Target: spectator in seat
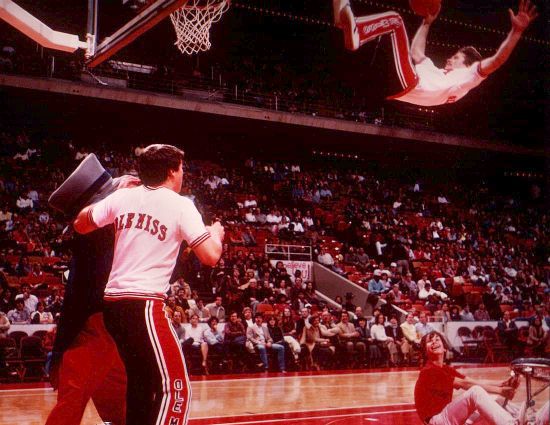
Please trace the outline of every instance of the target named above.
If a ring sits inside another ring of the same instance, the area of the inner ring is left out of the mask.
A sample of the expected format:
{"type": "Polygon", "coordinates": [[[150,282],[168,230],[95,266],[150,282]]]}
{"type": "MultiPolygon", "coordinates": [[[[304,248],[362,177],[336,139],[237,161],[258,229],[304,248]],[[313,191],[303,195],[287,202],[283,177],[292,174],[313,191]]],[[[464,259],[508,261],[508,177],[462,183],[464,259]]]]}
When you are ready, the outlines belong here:
{"type": "Polygon", "coordinates": [[[380,273],[381,272],[377,271],[373,274],[373,278],[368,282],[368,291],[372,294],[378,295],[384,292],[386,288],[385,287],[383,281],[382,283],[380,277],[380,273]]]}
{"type": "Polygon", "coordinates": [[[316,293],[316,289],[315,285],[313,281],[308,280],[306,283],[305,294],[306,301],[313,305],[317,305],[319,304],[319,300],[316,293]]]}
{"type": "Polygon", "coordinates": [[[417,332],[415,325],[415,321],[413,313],[408,313],[404,322],[400,325],[404,338],[403,342],[401,346],[401,351],[404,357],[406,362],[411,363],[412,355],[415,350],[419,350],[421,340],[417,332]]]}
{"type": "MultiPolygon", "coordinates": [[[[15,274],[20,277],[25,277],[31,274],[32,269],[30,264],[29,263],[29,258],[24,256],[19,257],[19,261],[15,267],[15,274]]],[[[21,286],[21,289],[23,289],[23,286],[21,286]]]]}
{"type": "Polygon", "coordinates": [[[46,298],[46,309],[51,313],[56,321],[61,312],[63,305],[64,299],[62,293],[59,289],[55,288],[52,291],[51,295],[46,298]]]}
{"type": "Polygon", "coordinates": [[[426,282],[423,288],[419,290],[418,297],[421,300],[426,300],[431,296],[435,296],[444,301],[448,298],[447,294],[441,291],[436,291],[435,289],[431,288],[431,284],[430,282],[426,282]]]}
{"type": "Polygon", "coordinates": [[[300,341],[302,337],[304,329],[308,327],[309,325],[310,309],[306,307],[305,307],[300,310],[300,317],[296,322],[296,339],[300,341]]]}
{"type": "Polygon", "coordinates": [[[197,299],[195,307],[191,307],[191,314],[197,315],[198,318],[201,323],[206,323],[210,317],[210,311],[206,307],[203,300],[201,299],[197,299]]]}
{"type": "Polygon", "coordinates": [[[176,297],[174,296],[169,296],[166,301],[166,305],[165,305],[164,309],[169,318],[173,317],[174,312],[178,311],[181,315],[183,319],[183,316],[184,318],[185,312],[181,307],[176,304],[176,297]]]}
{"type": "Polygon", "coordinates": [[[279,368],[282,373],[285,373],[285,361],[284,346],[274,342],[270,335],[267,327],[263,322],[263,315],[260,313],[256,313],[254,317],[255,323],[247,328],[247,338],[258,352],[261,360],[261,366],[266,372],[269,368],[267,350],[269,349],[276,350],[279,368]]]}
{"type": "Polygon", "coordinates": [[[386,296],[386,300],[389,304],[398,305],[398,306],[404,302],[405,302],[405,298],[399,288],[399,284],[392,284],[392,289],[388,292],[386,296]]]}
{"type": "MultiPolygon", "coordinates": [[[[276,344],[284,346],[284,352],[287,360],[290,358],[289,355],[292,355],[292,359],[297,360],[300,349],[299,344],[295,344],[298,346],[298,350],[296,353],[288,343],[286,339],[280,322],[275,315],[270,315],[267,320],[267,326],[269,333],[270,337],[275,345],[276,344]]],[[[288,365],[288,361],[285,359],[285,365],[288,365]]]]}
{"type": "Polygon", "coordinates": [[[245,307],[242,312],[243,318],[243,323],[245,330],[254,323],[253,315],[252,313],[252,309],[249,307],[245,307]]]}
{"type": "Polygon", "coordinates": [[[257,244],[256,240],[252,231],[250,227],[248,226],[247,225],[242,233],[242,239],[244,242],[244,246],[256,246],[257,244]]]}
{"type": "Polygon", "coordinates": [[[543,328],[542,322],[540,317],[536,316],[533,321],[529,327],[529,332],[527,341],[527,345],[533,352],[535,356],[545,357],[545,350],[547,343],[548,333],[543,328]]]}
{"type": "Polygon", "coordinates": [[[366,344],[358,339],[360,335],[355,328],[355,326],[350,322],[349,313],[345,310],[341,312],[340,322],[337,326],[338,330],[338,334],[341,346],[347,353],[349,358],[352,358],[355,349],[358,353],[358,358],[359,362],[364,363],[366,358],[366,344]]]}
{"type": "Polygon", "coordinates": [[[396,354],[393,356],[392,361],[394,365],[400,363],[400,355],[403,351],[403,345],[405,344],[406,340],[403,333],[402,328],[399,326],[396,315],[392,315],[389,323],[386,327],[386,335],[392,338],[396,346],[396,354]]]}
{"type": "Polygon", "coordinates": [[[436,320],[441,321],[444,323],[446,323],[452,320],[451,315],[451,311],[450,311],[448,303],[442,303],[439,309],[435,312],[434,317],[435,315],[436,320]]]}
{"type": "Polygon", "coordinates": [[[357,333],[359,334],[358,338],[358,342],[362,342],[368,349],[369,355],[368,359],[369,363],[373,364],[379,361],[382,355],[378,346],[374,342],[371,336],[370,330],[367,325],[367,319],[363,316],[358,316],[357,323],[355,328],[357,333]]]}
{"type": "Polygon", "coordinates": [[[357,251],[357,261],[356,265],[360,270],[365,271],[368,265],[370,260],[369,256],[365,252],[364,248],[360,247],[357,251]]]}
{"type": "Polygon", "coordinates": [[[21,299],[23,300],[26,308],[31,312],[35,312],[39,300],[35,295],[31,294],[31,290],[29,284],[22,284],[21,287],[21,293],[15,297],[16,300],[21,299]]]}
{"type": "Polygon", "coordinates": [[[15,308],[9,311],[7,315],[8,318],[12,324],[26,324],[30,323],[30,313],[26,306],[25,308],[24,302],[21,298],[15,301],[15,308]]]}
{"type": "Polygon", "coordinates": [[[257,305],[262,301],[259,297],[261,296],[261,291],[258,287],[257,281],[254,277],[248,280],[248,285],[243,291],[242,296],[242,300],[245,305],[250,307],[255,314],[257,305]]]}
{"type": "Polygon", "coordinates": [[[213,353],[223,358],[225,353],[224,336],[223,332],[218,328],[219,321],[215,316],[211,316],[208,321],[208,328],[204,332],[204,336],[205,340],[208,345],[208,354],[213,353]]]}
{"type": "Polygon", "coordinates": [[[207,364],[206,364],[208,352],[208,345],[205,340],[204,336],[204,332],[203,328],[199,325],[199,317],[197,314],[193,314],[190,318],[190,322],[191,326],[186,330],[185,336],[186,338],[183,343],[184,353],[191,356],[193,352],[196,353],[200,353],[202,361],[201,364],[204,370],[207,371],[207,364]]]}
{"type": "Polygon", "coordinates": [[[518,329],[515,321],[511,319],[510,311],[504,311],[502,320],[499,320],[497,324],[497,333],[500,340],[504,345],[506,345],[511,352],[516,352],[518,348],[518,329]]]}
{"type": "Polygon", "coordinates": [[[474,321],[476,320],[473,314],[470,310],[470,306],[467,304],[462,308],[464,309],[460,312],[461,320],[464,321],[474,321]]]}
{"type": "Polygon", "coordinates": [[[3,290],[1,297],[0,298],[0,311],[6,313],[15,308],[15,300],[11,288],[7,287],[3,290]]]}
{"type": "Polygon", "coordinates": [[[186,338],[186,333],[184,325],[183,326],[182,316],[181,312],[177,310],[173,312],[172,317],[172,322],[171,320],[172,325],[180,343],[182,345],[186,338]]]}
{"type": "Polygon", "coordinates": [[[482,302],[481,304],[479,304],[478,308],[474,313],[474,317],[476,321],[487,321],[491,320],[489,314],[485,308],[485,306],[482,302]]]}
{"type": "MultiPolygon", "coordinates": [[[[187,312],[190,308],[189,301],[188,303],[189,298],[191,295],[191,291],[189,288],[189,296],[187,295],[187,291],[185,287],[181,287],[177,289],[175,298],[176,304],[179,307],[185,312],[187,312]]],[[[182,316],[183,323],[187,323],[187,319],[186,314],[182,316]]]]}
{"type": "Polygon", "coordinates": [[[224,331],[224,343],[226,347],[226,352],[235,354],[239,357],[243,357],[245,352],[246,334],[245,328],[242,322],[238,317],[238,314],[235,312],[231,312],[229,316],[229,321],[225,324],[224,331]]]}
{"type": "Polygon", "coordinates": [[[298,297],[299,293],[304,293],[305,286],[301,277],[295,277],[294,282],[294,283],[290,289],[290,297],[291,301],[295,301],[298,297]]]}
{"type": "Polygon", "coordinates": [[[317,258],[317,261],[321,264],[331,269],[334,264],[334,259],[330,253],[324,248],[321,248],[320,252],[317,258]]]}
{"type": "Polygon", "coordinates": [[[31,314],[31,323],[36,324],[52,324],[54,321],[52,314],[48,311],[45,310],[45,307],[43,302],[38,302],[37,306],[37,310],[31,314]]]}
{"type": "Polygon", "coordinates": [[[418,286],[415,281],[412,280],[412,273],[408,272],[404,274],[404,275],[401,287],[403,291],[408,294],[409,298],[414,302],[417,299],[418,295],[418,290],[419,292],[418,286]]]}
{"type": "Polygon", "coordinates": [[[450,315],[451,321],[462,321],[462,317],[460,314],[460,309],[458,305],[453,305],[450,310],[450,315]]]}
{"type": "Polygon", "coordinates": [[[301,351],[301,347],[297,337],[296,325],[292,316],[291,310],[286,306],[282,311],[281,327],[284,335],[284,339],[292,351],[296,359],[301,351]]]}
{"type": "Polygon", "coordinates": [[[398,357],[398,353],[396,344],[394,339],[386,334],[385,323],[385,317],[383,314],[379,314],[376,318],[375,324],[372,325],[371,330],[371,335],[373,339],[383,351],[385,353],[386,349],[390,356],[390,364],[395,365],[397,364],[398,357]]]}
{"type": "Polygon", "coordinates": [[[309,353],[309,362],[313,368],[319,370],[321,366],[325,366],[330,362],[335,353],[335,347],[331,342],[330,336],[324,334],[321,326],[319,316],[315,315],[308,318],[308,327],[305,331],[304,340],[309,353]]]}
{"type": "Polygon", "coordinates": [[[215,317],[218,321],[219,322],[224,322],[225,320],[225,309],[222,305],[222,297],[220,296],[216,296],[215,301],[212,303],[207,304],[206,307],[209,311],[210,315],[210,317],[215,317]]]}
{"type": "Polygon", "coordinates": [[[428,322],[428,317],[426,313],[422,311],[419,315],[419,322],[415,324],[415,328],[418,336],[420,339],[427,334],[435,330],[428,322]]]}

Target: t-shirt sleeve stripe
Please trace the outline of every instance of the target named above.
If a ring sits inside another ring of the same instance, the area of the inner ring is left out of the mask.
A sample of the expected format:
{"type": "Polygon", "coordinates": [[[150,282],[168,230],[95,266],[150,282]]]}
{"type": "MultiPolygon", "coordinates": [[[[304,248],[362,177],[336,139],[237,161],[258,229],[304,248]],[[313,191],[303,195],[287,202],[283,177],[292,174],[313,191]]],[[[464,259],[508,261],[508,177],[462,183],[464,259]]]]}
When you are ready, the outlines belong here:
{"type": "Polygon", "coordinates": [[[198,237],[192,242],[188,245],[192,248],[195,248],[206,240],[211,237],[210,233],[207,231],[198,237]]]}

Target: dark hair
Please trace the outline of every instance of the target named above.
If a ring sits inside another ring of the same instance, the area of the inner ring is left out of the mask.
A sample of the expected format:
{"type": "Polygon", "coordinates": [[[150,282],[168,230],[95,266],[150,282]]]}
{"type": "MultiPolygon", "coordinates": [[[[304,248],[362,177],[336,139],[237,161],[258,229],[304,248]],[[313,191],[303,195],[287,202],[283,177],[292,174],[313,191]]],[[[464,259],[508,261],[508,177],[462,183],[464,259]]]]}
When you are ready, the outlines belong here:
{"type": "Polygon", "coordinates": [[[214,321],[217,323],[219,323],[219,321],[217,317],[212,316],[212,317],[209,318],[207,323],[209,324],[207,325],[211,325],[214,321]]]}
{"type": "Polygon", "coordinates": [[[447,352],[449,349],[449,347],[446,339],[440,332],[436,331],[432,331],[422,337],[420,344],[421,352],[424,359],[425,361],[427,358],[426,345],[435,335],[439,336],[444,347],[447,352]]]}
{"type": "Polygon", "coordinates": [[[469,66],[474,63],[482,60],[482,56],[476,48],[472,46],[466,46],[461,48],[458,52],[464,54],[465,58],[463,63],[467,66],[469,66]]]}
{"type": "Polygon", "coordinates": [[[178,170],[179,166],[183,162],[184,152],[180,149],[171,145],[159,144],[155,144],[147,146],[138,158],[137,163],[139,176],[144,185],[149,185],[153,186],[158,185],[165,181],[168,177],[170,171],[178,170]]]}
{"type": "Polygon", "coordinates": [[[257,312],[256,314],[255,312],[254,319],[255,319],[259,317],[261,317],[263,320],[263,314],[259,312],[257,312]]]}

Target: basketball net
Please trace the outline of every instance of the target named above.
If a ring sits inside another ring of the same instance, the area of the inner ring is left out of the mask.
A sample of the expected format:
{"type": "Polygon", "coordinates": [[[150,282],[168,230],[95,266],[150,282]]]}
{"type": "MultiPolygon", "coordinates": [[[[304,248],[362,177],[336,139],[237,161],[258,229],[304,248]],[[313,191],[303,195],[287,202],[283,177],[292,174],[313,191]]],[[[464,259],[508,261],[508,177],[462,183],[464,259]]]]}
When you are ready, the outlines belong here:
{"type": "Polygon", "coordinates": [[[185,5],[171,14],[171,20],[175,30],[177,39],[175,44],[182,53],[189,55],[210,49],[211,45],[209,37],[209,32],[212,24],[219,21],[223,13],[227,11],[230,5],[230,0],[189,0],[185,5]]]}

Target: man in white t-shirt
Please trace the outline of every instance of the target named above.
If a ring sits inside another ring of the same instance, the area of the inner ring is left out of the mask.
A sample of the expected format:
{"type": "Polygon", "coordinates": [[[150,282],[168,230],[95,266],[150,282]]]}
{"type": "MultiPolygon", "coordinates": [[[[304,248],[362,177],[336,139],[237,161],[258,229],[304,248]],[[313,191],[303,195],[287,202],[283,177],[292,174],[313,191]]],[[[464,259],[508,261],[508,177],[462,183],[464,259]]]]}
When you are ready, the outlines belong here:
{"type": "Polygon", "coordinates": [[[437,68],[430,59],[425,56],[426,39],[431,25],[440,13],[440,7],[431,15],[425,17],[410,46],[402,18],[397,12],[387,12],[355,18],[348,0],[333,0],[334,16],[335,25],[343,30],[344,34],[345,47],[350,50],[357,50],[364,44],[385,34],[391,35],[396,70],[401,92],[388,98],[423,106],[432,106],[455,102],[463,97],[472,89],[479,85],[487,76],[495,71],[505,63],[516,46],[524,31],[537,16],[536,7],[528,0],[520,0],[518,14],[509,11],[512,28],[494,56],[483,59],[477,50],[471,46],[463,47],[447,60],[444,69],[437,68]]]}
{"type": "Polygon", "coordinates": [[[183,152],[172,145],[149,145],[138,158],[139,177],[144,185],[129,189],[120,189],[97,203],[83,209],[74,222],[75,231],[85,234],[106,225],[114,225],[115,241],[113,264],[105,291],[104,321],[107,329],[114,339],[126,369],[128,379],[127,394],[127,425],[186,424],[189,409],[190,387],[180,344],[164,311],[164,300],[169,288],[169,281],[181,243],[185,240],[201,262],[213,267],[221,257],[224,228],[218,223],[206,227],[200,214],[191,200],[179,195],[183,177],[183,152]]]}

